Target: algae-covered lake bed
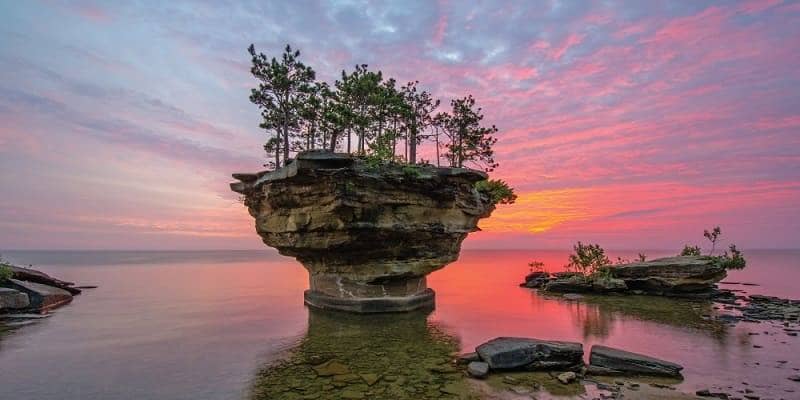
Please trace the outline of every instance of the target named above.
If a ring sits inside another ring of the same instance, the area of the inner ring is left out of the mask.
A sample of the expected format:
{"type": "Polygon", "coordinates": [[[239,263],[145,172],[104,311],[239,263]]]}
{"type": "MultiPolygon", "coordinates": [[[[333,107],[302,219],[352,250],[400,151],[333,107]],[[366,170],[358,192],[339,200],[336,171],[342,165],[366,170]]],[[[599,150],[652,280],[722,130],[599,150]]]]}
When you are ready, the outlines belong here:
{"type": "MultiPolygon", "coordinates": [[[[456,398],[479,399],[580,399],[622,393],[626,399],[689,399],[697,390],[780,399],[796,398],[800,383],[787,379],[800,369],[800,340],[781,324],[767,321],[730,323],[719,318],[727,305],[704,301],[641,296],[585,296],[575,301],[518,287],[531,258],[555,264],[564,259],[565,251],[464,251],[458,262],[430,275],[428,285],[436,291],[436,309],[402,314],[368,315],[313,311],[303,305],[302,293],[308,284],[307,273],[299,264],[268,251],[226,252],[9,252],[3,256],[64,278],[99,285],[43,320],[0,332],[0,386],[22,398],[51,399],[205,398],[226,399],[321,399],[334,398],[397,399],[456,398]],[[549,372],[500,372],[481,380],[467,378],[463,366],[453,362],[459,354],[473,351],[477,345],[500,335],[581,342],[587,363],[591,345],[601,344],[658,357],[684,365],[683,380],[644,378],[596,378],[564,386],[549,372]]],[[[800,252],[748,251],[748,269],[730,272],[728,289],[792,298],[799,273],[800,252]]]]}

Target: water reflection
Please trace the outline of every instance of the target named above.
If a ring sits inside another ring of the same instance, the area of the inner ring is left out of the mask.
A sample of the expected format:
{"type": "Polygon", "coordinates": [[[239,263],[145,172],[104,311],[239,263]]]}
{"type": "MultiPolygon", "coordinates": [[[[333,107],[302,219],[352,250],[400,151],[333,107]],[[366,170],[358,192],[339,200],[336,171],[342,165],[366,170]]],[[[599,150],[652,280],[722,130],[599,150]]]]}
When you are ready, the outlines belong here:
{"type": "Polygon", "coordinates": [[[458,339],[427,319],[430,312],[424,311],[402,314],[374,315],[359,315],[331,312],[322,312],[310,309],[307,335],[282,360],[265,367],[258,372],[253,385],[252,399],[354,398],[395,399],[464,398],[469,391],[462,373],[451,364],[454,354],[459,348],[458,339]]]}
{"type": "Polygon", "coordinates": [[[651,296],[614,296],[586,295],[577,300],[569,300],[557,295],[549,295],[541,293],[532,293],[532,296],[558,301],[569,311],[574,323],[581,331],[584,339],[604,339],[614,334],[614,330],[626,321],[634,320],[653,322],[705,334],[720,342],[724,342],[728,337],[729,325],[710,317],[715,312],[711,301],[681,299],[651,296]]]}

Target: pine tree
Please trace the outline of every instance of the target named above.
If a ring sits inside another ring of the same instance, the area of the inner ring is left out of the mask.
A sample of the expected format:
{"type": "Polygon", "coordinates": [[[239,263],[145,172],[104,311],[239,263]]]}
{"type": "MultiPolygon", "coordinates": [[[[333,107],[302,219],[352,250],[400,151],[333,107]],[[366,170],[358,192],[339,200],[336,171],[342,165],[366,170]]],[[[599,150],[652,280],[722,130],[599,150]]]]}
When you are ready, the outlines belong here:
{"type": "Polygon", "coordinates": [[[466,98],[451,100],[452,110],[450,114],[440,112],[436,117],[436,124],[451,141],[444,146],[447,150],[446,156],[450,162],[451,167],[463,168],[465,162],[470,162],[479,166],[487,172],[493,171],[498,165],[495,161],[492,147],[498,140],[492,136],[499,130],[494,126],[486,127],[480,125],[484,117],[481,108],[475,108],[475,99],[469,94],[466,98]]]}
{"type": "Polygon", "coordinates": [[[269,59],[262,53],[257,53],[252,43],[248,49],[252,59],[251,73],[259,80],[259,86],[251,91],[250,100],[261,109],[264,120],[261,127],[270,131],[274,131],[279,143],[265,147],[275,152],[275,168],[281,166],[280,153],[282,149],[284,165],[289,158],[291,137],[296,135],[295,131],[298,127],[300,115],[309,95],[314,87],[315,73],[312,68],[306,66],[298,60],[300,52],[287,45],[280,60],[275,58],[269,59]]]}
{"type": "Polygon", "coordinates": [[[416,164],[417,146],[425,137],[423,133],[433,123],[432,114],[440,103],[439,100],[434,100],[429,92],[417,90],[418,81],[412,81],[401,88],[402,92],[408,108],[405,114],[405,121],[407,130],[408,162],[412,164],[416,164]]]}

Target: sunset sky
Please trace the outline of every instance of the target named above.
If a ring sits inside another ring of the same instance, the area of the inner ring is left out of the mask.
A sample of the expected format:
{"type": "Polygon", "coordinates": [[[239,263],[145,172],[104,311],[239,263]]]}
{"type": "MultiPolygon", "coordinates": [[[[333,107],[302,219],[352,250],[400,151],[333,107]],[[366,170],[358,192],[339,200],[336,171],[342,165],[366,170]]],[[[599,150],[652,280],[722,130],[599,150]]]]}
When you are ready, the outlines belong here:
{"type": "Polygon", "coordinates": [[[401,81],[416,80],[444,101],[471,93],[486,112],[486,122],[499,126],[495,177],[507,180],[520,193],[517,205],[500,207],[464,245],[468,248],[567,248],[577,240],[597,242],[608,248],[679,249],[685,242],[702,242],[702,230],[720,224],[725,239],[745,248],[796,248],[800,246],[800,1],[554,1],[533,2],[413,1],[166,2],[0,1],[0,249],[264,249],[254,230],[252,219],[228,187],[231,172],[259,170],[264,161],[258,109],[249,102],[249,43],[266,53],[277,54],[287,42],[298,48],[321,79],[331,82],[343,70],[363,62],[401,81]]]}

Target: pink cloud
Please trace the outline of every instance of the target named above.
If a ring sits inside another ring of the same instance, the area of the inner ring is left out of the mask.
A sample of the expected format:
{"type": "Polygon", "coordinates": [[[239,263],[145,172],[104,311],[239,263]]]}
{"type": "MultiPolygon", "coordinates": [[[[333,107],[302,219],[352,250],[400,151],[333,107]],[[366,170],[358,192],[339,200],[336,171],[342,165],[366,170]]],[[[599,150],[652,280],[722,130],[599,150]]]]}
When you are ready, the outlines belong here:
{"type": "Polygon", "coordinates": [[[553,48],[549,55],[551,59],[560,60],[567,51],[583,42],[585,35],[581,34],[573,34],[568,35],[561,43],[558,47],[553,48]]]}

